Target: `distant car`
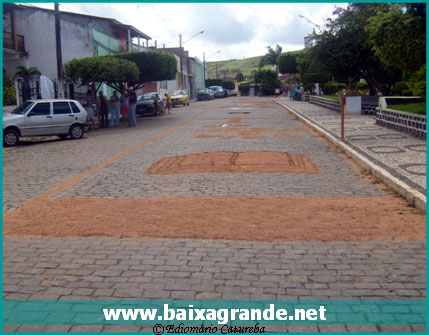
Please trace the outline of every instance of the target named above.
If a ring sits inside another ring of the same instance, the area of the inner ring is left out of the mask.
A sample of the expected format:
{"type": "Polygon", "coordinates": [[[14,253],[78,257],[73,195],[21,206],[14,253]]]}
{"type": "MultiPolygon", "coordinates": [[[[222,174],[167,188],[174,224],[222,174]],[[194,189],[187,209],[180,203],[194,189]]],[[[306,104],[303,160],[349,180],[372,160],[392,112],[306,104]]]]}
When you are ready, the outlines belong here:
{"type": "Polygon", "coordinates": [[[227,97],[226,96],[226,92],[223,88],[222,86],[211,86],[208,88],[214,92],[214,97],[219,98],[227,97]]]}
{"type": "Polygon", "coordinates": [[[197,99],[198,101],[207,100],[211,100],[213,98],[213,94],[210,90],[206,89],[204,89],[197,92],[197,99]]]}
{"type": "Polygon", "coordinates": [[[138,114],[142,116],[148,114],[157,115],[157,111],[155,107],[155,99],[157,99],[159,104],[161,105],[162,103],[162,99],[160,95],[156,92],[151,92],[153,93],[149,93],[138,96],[136,106],[136,114],[138,114]]]}
{"type": "Polygon", "coordinates": [[[227,96],[237,96],[238,94],[238,90],[236,89],[231,90],[227,89],[227,96]]]}
{"type": "Polygon", "coordinates": [[[5,146],[14,146],[18,144],[20,137],[43,136],[56,135],[63,139],[69,136],[73,139],[78,139],[82,138],[87,127],[89,127],[87,117],[87,113],[80,103],[76,100],[64,99],[38,99],[36,100],[30,100],[26,101],[15,109],[9,114],[3,115],[3,142],[5,146]]]}
{"type": "Polygon", "coordinates": [[[185,90],[176,90],[178,91],[174,91],[171,95],[171,100],[173,108],[174,107],[177,105],[183,104],[184,106],[189,105],[189,97],[185,90]]]}

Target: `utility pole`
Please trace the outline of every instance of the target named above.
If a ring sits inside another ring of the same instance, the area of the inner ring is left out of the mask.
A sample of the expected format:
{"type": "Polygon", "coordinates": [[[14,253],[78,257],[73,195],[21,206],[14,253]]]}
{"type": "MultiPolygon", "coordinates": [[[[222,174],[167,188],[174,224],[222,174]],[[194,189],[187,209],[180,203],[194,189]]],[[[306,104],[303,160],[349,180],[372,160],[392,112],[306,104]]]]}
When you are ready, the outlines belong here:
{"type": "MultiPolygon", "coordinates": [[[[183,69],[183,64],[182,66],[183,60],[183,56],[182,45],[195,37],[200,34],[203,34],[204,32],[205,31],[201,31],[186,40],[182,43],[182,36],[183,35],[179,34],[179,40],[180,44],[179,49],[180,66],[181,80],[180,78],[181,84],[181,88],[184,89],[183,82],[184,82],[183,69]]],[[[187,58],[187,69],[188,67],[188,56],[187,58]]]]}
{"type": "Polygon", "coordinates": [[[183,64],[182,57],[182,36],[180,33],[179,37],[180,47],[179,46],[180,60],[180,86],[182,90],[183,88],[183,67],[182,62],[183,64]]]}
{"type": "MultiPolygon", "coordinates": [[[[203,61],[204,77],[204,88],[206,88],[205,82],[206,78],[206,62],[205,53],[203,53],[203,61]]],[[[217,51],[213,54],[206,59],[208,59],[217,54],[218,53],[220,53],[220,50],[217,51]]],[[[217,70],[217,66],[216,64],[216,68],[217,70]]]]}
{"type": "Polygon", "coordinates": [[[218,64],[216,64],[216,79],[218,79],[218,64]]]}
{"type": "Polygon", "coordinates": [[[206,70],[205,66],[206,68],[205,57],[205,53],[203,53],[203,86],[205,90],[206,86],[205,81],[206,79],[206,70]]]}
{"type": "Polygon", "coordinates": [[[63,76],[62,59],[61,35],[60,20],[59,3],[55,3],[54,5],[55,11],[55,25],[56,47],[57,68],[58,84],[58,97],[60,98],[64,98],[63,76]]]}

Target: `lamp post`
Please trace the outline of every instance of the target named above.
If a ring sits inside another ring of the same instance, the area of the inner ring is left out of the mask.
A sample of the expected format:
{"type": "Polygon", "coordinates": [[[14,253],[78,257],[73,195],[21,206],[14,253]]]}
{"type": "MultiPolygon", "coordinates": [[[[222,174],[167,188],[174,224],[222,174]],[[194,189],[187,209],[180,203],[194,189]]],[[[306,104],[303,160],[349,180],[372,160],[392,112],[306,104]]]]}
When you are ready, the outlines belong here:
{"type": "Polygon", "coordinates": [[[183,85],[183,66],[182,57],[183,59],[182,45],[200,34],[203,34],[204,32],[205,31],[201,31],[199,32],[188,39],[182,43],[182,36],[180,33],[179,38],[179,42],[180,46],[179,49],[180,67],[180,84],[182,89],[184,88],[183,85]]]}
{"type": "MultiPolygon", "coordinates": [[[[205,53],[203,53],[203,70],[204,76],[203,74],[204,80],[204,88],[206,88],[205,79],[206,81],[206,62],[205,53]]],[[[218,53],[220,53],[220,49],[219,51],[217,51],[213,54],[207,58],[207,60],[218,53]]]]}

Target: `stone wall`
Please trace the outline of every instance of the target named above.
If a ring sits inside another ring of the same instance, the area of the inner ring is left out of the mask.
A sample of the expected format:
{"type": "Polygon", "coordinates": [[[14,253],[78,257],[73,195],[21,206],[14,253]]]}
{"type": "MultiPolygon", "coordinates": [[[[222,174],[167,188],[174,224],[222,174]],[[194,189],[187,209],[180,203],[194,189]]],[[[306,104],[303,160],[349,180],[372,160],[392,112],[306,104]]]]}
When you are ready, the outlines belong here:
{"type": "Polygon", "coordinates": [[[388,109],[378,109],[376,116],[376,124],[382,126],[394,129],[411,134],[422,139],[426,139],[426,115],[420,115],[388,109]]]}

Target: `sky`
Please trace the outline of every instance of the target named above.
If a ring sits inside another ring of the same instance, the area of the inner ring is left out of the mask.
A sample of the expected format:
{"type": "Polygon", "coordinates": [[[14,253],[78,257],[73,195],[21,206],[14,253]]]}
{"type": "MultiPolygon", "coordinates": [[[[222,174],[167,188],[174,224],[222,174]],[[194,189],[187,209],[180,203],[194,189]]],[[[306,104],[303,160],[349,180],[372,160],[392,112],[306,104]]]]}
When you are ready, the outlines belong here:
{"type": "MultiPolygon", "coordinates": [[[[153,46],[156,42],[158,47],[179,47],[179,34],[182,34],[183,47],[189,51],[190,56],[197,57],[203,61],[203,53],[208,61],[239,59],[264,55],[267,51],[267,46],[275,47],[278,43],[284,51],[300,50],[304,48],[304,36],[311,34],[316,25],[324,27],[327,18],[331,17],[335,7],[345,7],[347,4],[321,3],[193,3],[139,3],[60,3],[60,10],[92,15],[114,18],[123,23],[132,25],[152,38],[148,45],[153,46]],[[197,33],[204,30],[203,34],[197,33]]],[[[33,3],[34,6],[54,9],[53,3],[33,3]]]]}

